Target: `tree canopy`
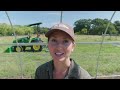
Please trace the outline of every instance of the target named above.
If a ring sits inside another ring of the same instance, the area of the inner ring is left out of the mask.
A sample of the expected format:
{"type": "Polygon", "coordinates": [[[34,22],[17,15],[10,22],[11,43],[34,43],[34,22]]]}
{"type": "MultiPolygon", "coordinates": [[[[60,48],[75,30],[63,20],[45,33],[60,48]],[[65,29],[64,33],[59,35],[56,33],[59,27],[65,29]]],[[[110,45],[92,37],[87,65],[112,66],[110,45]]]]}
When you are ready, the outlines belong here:
{"type": "MultiPolygon", "coordinates": [[[[28,35],[28,33],[31,34],[36,34],[37,33],[36,29],[38,28],[35,27],[29,27],[25,25],[25,26],[18,25],[14,25],[12,30],[11,26],[5,23],[0,23],[0,36],[10,36],[14,34],[14,32],[15,30],[16,35],[28,35]],[[13,29],[14,29],[14,30],[13,30],[13,29]]],[[[39,26],[38,30],[39,29],[40,32],[38,33],[42,33],[40,34],[45,33],[49,30],[48,29],[47,27],[42,27],[40,28],[39,26]]]]}
{"type": "MultiPolygon", "coordinates": [[[[118,20],[112,23],[113,22],[111,22],[107,19],[104,19],[96,18],[94,19],[80,19],[74,22],[74,32],[77,34],[92,35],[102,35],[104,33],[107,26],[109,22],[110,22],[110,25],[108,29],[107,34],[120,34],[120,21],[118,21],[118,20]]],[[[12,30],[11,26],[5,23],[0,23],[0,36],[7,36],[5,35],[9,36],[8,35],[10,36],[14,34],[14,32],[15,30],[16,35],[27,35],[28,33],[33,34],[35,34],[39,31],[40,35],[41,34],[45,33],[44,34],[48,31],[49,28],[45,27],[39,27],[32,26],[34,27],[29,27],[25,25],[23,26],[19,25],[15,25],[13,26],[14,28],[13,27],[14,30],[12,30]],[[38,29],[38,30],[37,32],[37,27],[38,29]]]]}
{"type": "Polygon", "coordinates": [[[92,35],[102,35],[100,34],[104,33],[105,30],[109,22],[110,22],[110,25],[108,29],[107,34],[116,34],[120,33],[120,21],[116,21],[113,23],[108,20],[109,19],[104,19],[96,18],[95,19],[91,20],[93,19],[83,19],[77,20],[74,24],[75,28],[74,26],[75,33],[78,32],[80,33],[78,34],[86,34],[82,32],[84,31],[83,30],[87,29],[85,30],[87,30],[87,34],[92,35]]]}

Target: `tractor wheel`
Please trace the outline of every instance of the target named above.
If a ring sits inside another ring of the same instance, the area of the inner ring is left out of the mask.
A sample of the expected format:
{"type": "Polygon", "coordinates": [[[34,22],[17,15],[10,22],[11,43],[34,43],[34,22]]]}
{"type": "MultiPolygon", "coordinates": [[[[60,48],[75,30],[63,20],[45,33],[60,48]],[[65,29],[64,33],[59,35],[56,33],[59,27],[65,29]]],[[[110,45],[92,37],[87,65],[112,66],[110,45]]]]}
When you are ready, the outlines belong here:
{"type": "Polygon", "coordinates": [[[23,52],[27,51],[26,50],[26,47],[24,46],[22,46],[23,52]]]}
{"type": "Polygon", "coordinates": [[[18,52],[22,52],[23,50],[23,48],[19,46],[15,46],[14,49],[14,51],[18,52]]]}
{"type": "Polygon", "coordinates": [[[33,52],[42,51],[42,46],[40,45],[34,45],[31,47],[33,52]]]}

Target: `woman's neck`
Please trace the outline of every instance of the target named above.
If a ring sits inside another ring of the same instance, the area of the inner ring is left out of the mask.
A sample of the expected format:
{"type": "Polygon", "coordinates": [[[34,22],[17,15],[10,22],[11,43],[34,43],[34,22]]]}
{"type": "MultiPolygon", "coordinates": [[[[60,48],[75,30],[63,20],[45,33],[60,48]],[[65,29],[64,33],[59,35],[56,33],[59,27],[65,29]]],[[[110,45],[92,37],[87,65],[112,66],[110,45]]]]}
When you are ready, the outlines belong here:
{"type": "Polygon", "coordinates": [[[56,79],[61,79],[65,77],[65,76],[68,72],[71,62],[70,60],[66,60],[63,62],[54,62],[54,66],[53,77],[56,79]]]}
{"type": "Polygon", "coordinates": [[[68,69],[64,70],[66,71],[60,72],[53,71],[53,78],[56,79],[64,79],[64,78],[68,72],[68,69]]]}

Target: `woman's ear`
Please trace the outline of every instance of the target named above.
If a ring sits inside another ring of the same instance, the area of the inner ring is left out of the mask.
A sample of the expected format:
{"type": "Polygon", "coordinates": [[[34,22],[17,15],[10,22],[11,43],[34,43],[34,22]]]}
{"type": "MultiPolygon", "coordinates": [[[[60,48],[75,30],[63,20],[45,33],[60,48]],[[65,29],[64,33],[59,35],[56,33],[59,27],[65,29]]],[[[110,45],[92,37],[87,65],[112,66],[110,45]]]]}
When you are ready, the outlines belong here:
{"type": "Polygon", "coordinates": [[[73,42],[72,51],[73,52],[76,45],[75,42],[73,42]]]}

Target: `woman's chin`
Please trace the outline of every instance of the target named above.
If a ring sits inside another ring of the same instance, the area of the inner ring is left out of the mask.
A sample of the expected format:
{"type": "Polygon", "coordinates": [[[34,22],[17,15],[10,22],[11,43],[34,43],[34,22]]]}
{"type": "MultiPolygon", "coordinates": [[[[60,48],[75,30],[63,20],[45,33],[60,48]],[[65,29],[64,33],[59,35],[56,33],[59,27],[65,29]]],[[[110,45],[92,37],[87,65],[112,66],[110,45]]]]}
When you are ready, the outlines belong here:
{"type": "Polygon", "coordinates": [[[60,62],[65,60],[65,58],[55,58],[54,61],[60,61],[60,62]]]}

